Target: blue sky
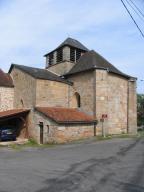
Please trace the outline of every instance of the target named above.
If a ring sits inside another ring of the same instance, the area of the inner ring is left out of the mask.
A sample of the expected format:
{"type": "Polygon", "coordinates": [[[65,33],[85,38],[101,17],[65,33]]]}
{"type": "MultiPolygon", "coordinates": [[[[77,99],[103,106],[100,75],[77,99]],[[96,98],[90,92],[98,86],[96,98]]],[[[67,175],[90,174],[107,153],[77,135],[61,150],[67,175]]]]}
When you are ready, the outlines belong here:
{"type": "MultiPolygon", "coordinates": [[[[123,6],[120,0],[90,0],[86,1],[82,0],[72,0],[74,1],[63,0],[0,0],[0,68],[7,72],[12,62],[13,63],[22,64],[30,66],[41,67],[45,68],[45,61],[43,55],[53,49],[68,37],[71,37],[77,39],[90,49],[93,49],[103,56],[118,68],[124,72],[133,76],[138,77],[138,92],[144,93],[144,82],[139,81],[144,78],[144,40],[130,18],[123,6]]],[[[144,1],[142,0],[135,1],[144,13],[144,1]]],[[[135,15],[138,23],[144,32],[144,22],[135,15]]]]}

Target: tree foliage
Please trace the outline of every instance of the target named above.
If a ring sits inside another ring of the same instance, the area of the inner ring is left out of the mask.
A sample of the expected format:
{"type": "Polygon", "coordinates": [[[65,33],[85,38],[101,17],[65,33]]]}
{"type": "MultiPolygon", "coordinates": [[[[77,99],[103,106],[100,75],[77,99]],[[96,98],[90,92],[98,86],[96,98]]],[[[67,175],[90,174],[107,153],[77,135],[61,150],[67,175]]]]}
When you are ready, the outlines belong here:
{"type": "Polygon", "coordinates": [[[137,97],[137,112],[138,122],[138,126],[144,125],[144,94],[138,94],[137,97]]]}

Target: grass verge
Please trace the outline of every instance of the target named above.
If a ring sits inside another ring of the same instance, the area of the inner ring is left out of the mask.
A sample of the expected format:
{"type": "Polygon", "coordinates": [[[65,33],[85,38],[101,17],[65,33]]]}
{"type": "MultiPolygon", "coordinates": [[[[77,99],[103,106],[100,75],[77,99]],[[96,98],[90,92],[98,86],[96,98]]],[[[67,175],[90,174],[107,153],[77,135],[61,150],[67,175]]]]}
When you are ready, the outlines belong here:
{"type": "Polygon", "coordinates": [[[21,150],[21,149],[30,147],[35,148],[47,148],[54,147],[58,145],[76,144],[85,143],[90,141],[95,142],[99,141],[110,140],[116,138],[138,138],[143,137],[144,139],[144,131],[139,131],[138,134],[134,135],[127,134],[115,135],[108,135],[105,137],[101,136],[97,136],[92,138],[86,139],[81,139],[73,141],[66,143],[58,144],[54,143],[42,144],[44,145],[39,144],[33,139],[29,139],[27,143],[23,144],[11,144],[7,146],[0,145],[0,147],[8,147],[15,150],[21,150]]]}

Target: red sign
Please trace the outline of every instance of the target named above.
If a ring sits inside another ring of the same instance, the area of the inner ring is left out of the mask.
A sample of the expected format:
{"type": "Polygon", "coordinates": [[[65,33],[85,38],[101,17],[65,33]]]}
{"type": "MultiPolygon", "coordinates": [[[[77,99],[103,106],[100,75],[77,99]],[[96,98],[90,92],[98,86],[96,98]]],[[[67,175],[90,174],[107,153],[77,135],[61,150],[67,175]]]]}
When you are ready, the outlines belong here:
{"type": "Polygon", "coordinates": [[[108,115],[106,114],[102,114],[102,119],[104,119],[108,118],[108,115]]]}

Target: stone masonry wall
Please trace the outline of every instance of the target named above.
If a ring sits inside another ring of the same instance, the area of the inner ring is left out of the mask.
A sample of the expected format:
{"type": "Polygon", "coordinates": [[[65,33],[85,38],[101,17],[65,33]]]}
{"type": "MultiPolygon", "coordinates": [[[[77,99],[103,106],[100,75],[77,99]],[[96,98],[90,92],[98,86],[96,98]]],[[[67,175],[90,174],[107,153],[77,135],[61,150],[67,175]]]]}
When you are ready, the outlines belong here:
{"type": "Polygon", "coordinates": [[[129,88],[128,93],[129,91],[128,105],[129,109],[128,114],[128,132],[132,134],[136,134],[137,132],[137,102],[136,87],[136,81],[129,81],[128,84],[129,88]]]}
{"type": "Polygon", "coordinates": [[[97,134],[102,134],[102,122],[100,122],[100,120],[102,116],[102,114],[106,114],[109,116],[108,117],[103,124],[106,134],[117,134],[126,133],[127,131],[127,101],[128,95],[127,88],[128,83],[127,79],[121,77],[107,72],[108,71],[100,70],[96,70],[96,115],[99,121],[99,123],[97,126],[97,134]]]}
{"type": "Polygon", "coordinates": [[[55,107],[53,106],[62,107],[68,107],[68,93],[69,87],[70,85],[59,82],[54,81],[42,80],[37,80],[36,93],[36,106],[47,107],[55,107]]]}
{"type": "Polygon", "coordinates": [[[4,87],[0,87],[0,111],[5,111],[11,109],[13,109],[14,97],[14,88],[4,87]]]}
{"type": "Polygon", "coordinates": [[[94,125],[92,125],[86,124],[88,125],[82,124],[84,125],[73,124],[74,125],[70,124],[72,125],[63,125],[65,126],[59,125],[55,131],[55,140],[57,143],[61,143],[68,142],[80,139],[84,139],[89,138],[94,136],[94,125]]]}
{"type": "Polygon", "coordinates": [[[94,73],[92,72],[85,72],[87,73],[83,73],[71,76],[70,78],[69,76],[69,80],[73,82],[73,87],[70,88],[70,98],[69,103],[70,107],[76,107],[75,106],[75,105],[73,106],[73,97],[76,92],[78,92],[80,96],[81,100],[81,105],[80,109],[85,112],[91,115],[95,114],[94,113],[94,73]]]}
{"type": "Polygon", "coordinates": [[[127,133],[127,124],[128,118],[127,120],[128,108],[127,100],[128,96],[128,80],[123,78],[109,73],[108,78],[108,82],[109,86],[108,91],[108,115],[109,113],[108,122],[108,129],[109,134],[116,134],[123,133],[127,133]]]}
{"type": "Polygon", "coordinates": [[[11,77],[12,76],[15,87],[14,90],[14,108],[33,108],[31,107],[35,106],[35,102],[36,88],[36,80],[32,77],[26,73],[25,73],[18,69],[14,68],[13,69],[11,73],[11,77]]]}
{"type": "Polygon", "coordinates": [[[94,125],[89,125],[91,124],[85,125],[80,124],[68,125],[59,125],[53,121],[47,118],[42,114],[38,112],[35,111],[34,114],[34,122],[35,124],[33,128],[33,133],[35,134],[34,136],[38,143],[40,142],[40,131],[39,122],[43,122],[44,128],[44,136],[43,134],[44,139],[44,143],[62,143],[85,138],[93,137],[94,133],[94,125]]]}
{"type": "Polygon", "coordinates": [[[136,132],[136,91],[136,87],[134,82],[130,82],[129,87],[129,94],[128,91],[128,79],[122,77],[111,73],[107,72],[107,70],[97,70],[93,72],[80,73],[76,75],[69,77],[69,80],[73,82],[74,84],[72,88],[70,88],[70,94],[69,107],[75,107],[75,99],[73,103],[73,97],[75,92],[79,93],[81,97],[81,106],[80,110],[92,115],[95,115],[99,122],[97,126],[97,135],[102,135],[102,126],[104,126],[106,134],[120,134],[130,132],[136,132]],[[102,114],[107,114],[108,117],[103,124],[100,120],[102,118],[102,114]],[[128,93],[129,95],[129,104],[128,101],[128,93]],[[95,84],[94,82],[95,79],[95,84]],[[95,90],[95,95],[94,93],[95,90]]]}

